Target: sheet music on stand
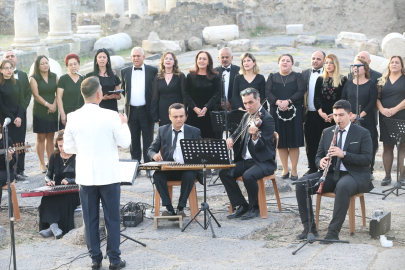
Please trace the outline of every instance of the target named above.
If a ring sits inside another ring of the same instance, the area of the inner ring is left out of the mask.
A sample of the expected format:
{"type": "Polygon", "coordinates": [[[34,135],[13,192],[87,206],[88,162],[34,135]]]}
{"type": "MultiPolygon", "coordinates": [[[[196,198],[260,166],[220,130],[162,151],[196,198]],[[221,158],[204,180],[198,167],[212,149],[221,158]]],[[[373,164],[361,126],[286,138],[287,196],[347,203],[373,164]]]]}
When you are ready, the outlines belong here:
{"type": "Polygon", "coordinates": [[[133,185],[137,174],[139,163],[137,160],[127,159],[120,159],[119,162],[121,177],[121,185],[133,185]]]}
{"type": "Polygon", "coordinates": [[[183,155],[184,163],[187,164],[231,164],[228,153],[225,139],[181,139],[180,143],[183,155]]]}

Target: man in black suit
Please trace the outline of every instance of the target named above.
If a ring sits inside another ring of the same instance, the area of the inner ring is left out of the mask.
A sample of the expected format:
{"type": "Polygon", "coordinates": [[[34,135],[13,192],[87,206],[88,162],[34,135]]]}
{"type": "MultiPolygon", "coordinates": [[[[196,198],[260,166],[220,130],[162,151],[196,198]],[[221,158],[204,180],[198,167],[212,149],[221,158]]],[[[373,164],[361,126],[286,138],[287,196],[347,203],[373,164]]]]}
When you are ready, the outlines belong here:
{"type": "Polygon", "coordinates": [[[319,116],[314,104],[314,100],[315,86],[317,78],[323,73],[323,68],[325,53],[322,51],[315,51],[312,55],[311,62],[312,68],[306,70],[302,72],[305,81],[307,86],[307,90],[304,97],[304,131],[306,152],[308,161],[308,170],[305,175],[317,172],[318,170],[315,163],[315,159],[316,153],[319,143],[322,130],[318,130],[319,128],[318,122],[319,120],[319,116]]]}
{"type": "Polygon", "coordinates": [[[273,118],[265,109],[261,107],[259,91],[250,87],[241,92],[242,99],[247,112],[242,119],[241,123],[233,134],[227,140],[228,149],[232,149],[234,145],[236,138],[248,124],[251,126],[242,133],[240,138],[241,146],[235,156],[236,167],[230,169],[224,169],[220,171],[219,175],[228,195],[230,201],[233,207],[239,207],[235,212],[227,217],[231,219],[242,217],[243,220],[251,219],[259,215],[258,198],[258,187],[257,180],[267,175],[272,175],[276,169],[275,154],[275,146],[273,143],[273,137],[275,129],[273,118]],[[249,203],[246,200],[242,193],[235,179],[242,176],[248,195],[249,203]],[[255,115],[258,110],[262,113],[261,117],[262,123],[259,128],[255,125],[250,125],[250,120],[255,115]]]}
{"type": "MultiPolygon", "coordinates": [[[[141,145],[141,132],[142,134],[143,156],[143,160],[145,163],[150,161],[147,150],[153,140],[154,128],[154,122],[151,113],[151,103],[153,92],[153,81],[158,71],[157,68],[144,64],[145,55],[143,49],[140,47],[134,47],[131,52],[131,58],[133,66],[121,70],[121,73],[123,93],[125,97],[125,112],[128,116],[128,122],[131,133],[131,146],[130,150],[132,159],[135,159],[141,161],[142,156],[141,145]]],[[[151,173],[151,171],[147,171],[148,177],[151,173]]]]}
{"type": "MultiPolygon", "coordinates": [[[[333,114],[335,122],[339,124],[339,129],[336,141],[338,146],[330,147],[336,126],[326,128],[323,132],[316,157],[316,165],[322,169],[326,168],[328,159],[327,152],[333,160],[327,173],[323,188],[323,193],[330,192],[334,192],[335,194],[333,217],[328,228],[328,232],[325,239],[339,240],[338,236],[347,213],[350,202],[350,197],[359,193],[366,193],[370,191],[374,188],[370,180],[370,165],[372,157],[372,141],[369,131],[359,126],[351,123],[350,119],[351,115],[351,106],[349,102],[345,100],[338,100],[333,107],[333,114]]],[[[310,220],[308,220],[308,216],[305,185],[297,184],[296,189],[296,194],[300,216],[304,227],[302,234],[298,235],[296,239],[305,239],[309,230],[317,237],[318,235],[312,209],[312,201],[310,197],[310,220]]],[[[299,180],[304,180],[308,179],[312,188],[308,189],[310,194],[314,194],[319,186],[314,186],[322,176],[323,172],[316,172],[316,173],[305,176],[299,180]]],[[[324,244],[329,242],[320,242],[324,244]]]]}
{"type": "MultiPolygon", "coordinates": [[[[28,78],[27,73],[17,69],[18,58],[17,58],[15,53],[11,49],[3,54],[3,59],[9,60],[12,64],[14,68],[14,78],[18,80],[22,89],[24,97],[23,108],[24,106],[25,113],[22,118],[21,125],[22,130],[23,128],[24,137],[23,141],[25,141],[25,137],[27,126],[27,117],[26,112],[31,100],[31,96],[32,94],[28,78]]],[[[18,158],[17,169],[17,179],[22,180],[28,176],[24,173],[25,167],[25,152],[19,154],[18,158]]]]}
{"type": "MultiPolygon", "coordinates": [[[[181,139],[201,139],[201,133],[199,129],[185,124],[186,118],[185,108],[183,104],[175,103],[169,107],[169,117],[172,123],[159,128],[157,137],[150,146],[148,150],[148,154],[150,158],[156,161],[174,161],[177,163],[184,164],[183,156],[180,144],[181,139]]],[[[162,200],[162,205],[166,207],[167,210],[162,213],[163,216],[176,215],[181,215],[185,218],[184,208],[187,204],[187,200],[197,177],[197,170],[189,170],[185,171],[181,170],[179,171],[155,171],[153,176],[154,182],[162,200]],[[167,181],[180,180],[182,181],[181,186],[179,201],[177,208],[177,213],[174,209],[168,192],[167,181]]]]}

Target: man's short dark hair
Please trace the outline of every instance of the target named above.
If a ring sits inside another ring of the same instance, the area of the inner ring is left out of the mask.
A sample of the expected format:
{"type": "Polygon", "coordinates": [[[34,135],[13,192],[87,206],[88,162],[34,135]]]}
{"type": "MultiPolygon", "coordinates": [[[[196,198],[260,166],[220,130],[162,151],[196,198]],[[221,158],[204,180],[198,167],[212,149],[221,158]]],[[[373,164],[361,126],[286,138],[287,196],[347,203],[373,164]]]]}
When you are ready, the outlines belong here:
{"type": "Polygon", "coordinates": [[[253,94],[254,98],[255,99],[257,100],[260,96],[260,94],[258,90],[254,88],[247,88],[243,90],[240,93],[241,97],[243,97],[247,96],[251,94],[253,94]]]}
{"type": "Polygon", "coordinates": [[[334,109],[343,109],[349,114],[351,111],[351,104],[346,100],[342,100],[344,99],[340,100],[334,103],[333,108],[334,109]]]}
{"type": "Polygon", "coordinates": [[[87,78],[82,82],[81,87],[81,92],[84,98],[87,99],[93,96],[98,90],[100,86],[100,82],[98,78],[96,76],[92,76],[88,78],[87,78]]]}
{"type": "Polygon", "coordinates": [[[185,106],[183,104],[179,103],[174,103],[171,105],[170,106],[168,110],[169,116],[170,114],[171,109],[178,109],[176,110],[180,109],[184,109],[185,112],[185,106]]]}

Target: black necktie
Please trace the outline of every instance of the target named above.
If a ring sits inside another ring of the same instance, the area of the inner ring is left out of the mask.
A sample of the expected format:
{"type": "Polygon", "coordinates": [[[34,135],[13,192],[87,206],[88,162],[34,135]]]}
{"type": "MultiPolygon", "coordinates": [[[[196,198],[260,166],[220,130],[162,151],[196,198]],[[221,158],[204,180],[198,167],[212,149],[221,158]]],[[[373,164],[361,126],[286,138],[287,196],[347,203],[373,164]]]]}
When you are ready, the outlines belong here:
{"type": "Polygon", "coordinates": [[[134,71],[138,70],[142,71],[142,67],[139,68],[135,67],[134,66],[134,71]]]}
{"type": "Polygon", "coordinates": [[[316,72],[320,74],[320,70],[321,72],[320,68],[319,70],[313,69],[312,73],[313,71],[313,73],[317,73],[316,72]]]}
{"type": "MultiPolygon", "coordinates": [[[[336,165],[334,171],[334,179],[335,181],[339,180],[340,167],[341,163],[341,159],[342,158],[338,157],[336,159],[336,165]]],[[[345,130],[339,130],[340,135],[337,146],[338,147],[341,149],[342,149],[342,142],[343,132],[345,132],[345,130]]]]}
{"type": "Polygon", "coordinates": [[[174,153],[174,152],[176,149],[177,145],[177,141],[178,135],[181,131],[182,130],[176,131],[174,128],[173,131],[175,134],[175,135],[172,145],[172,157],[174,153]]]}
{"type": "Polygon", "coordinates": [[[230,72],[230,68],[228,68],[222,67],[222,70],[225,71],[230,72]]]}

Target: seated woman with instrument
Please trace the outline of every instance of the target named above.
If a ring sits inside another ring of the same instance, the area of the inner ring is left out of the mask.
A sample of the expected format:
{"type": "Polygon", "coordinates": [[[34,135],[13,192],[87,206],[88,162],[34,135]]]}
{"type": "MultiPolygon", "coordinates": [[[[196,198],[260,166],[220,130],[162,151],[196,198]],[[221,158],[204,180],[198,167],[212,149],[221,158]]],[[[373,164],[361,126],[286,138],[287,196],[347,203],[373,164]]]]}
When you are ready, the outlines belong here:
{"type": "MultiPolygon", "coordinates": [[[[74,212],[76,207],[80,205],[79,193],[70,193],[58,195],[42,197],[41,204],[39,208],[39,226],[40,234],[44,237],[49,237],[54,235],[56,240],[60,238],[69,231],[74,228],[74,212]]],[[[65,154],[63,147],[63,140],[64,130],[59,130],[55,143],[55,151],[50,157],[48,172],[45,178],[47,186],[51,186],[75,184],[75,155],[65,154]]]]}
{"type": "MultiPolygon", "coordinates": [[[[2,191],[2,187],[6,185],[7,185],[7,181],[6,162],[6,157],[4,153],[1,153],[0,156],[0,203],[1,205],[2,191]]],[[[10,182],[12,182],[15,178],[15,176],[12,169],[15,163],[15,160],[12,155],[13,155],[14,151],[11,149],[9,149],[9,158],[10,178],[10,182]]],[[[2,123],[4,122],[0,116],[0,152],[3,148],[4,150],[5,142],[2,133],[2,123]]],[[[11,146],[12,142],[10,138],[8,138],[8,145],[11,146]]]]}

